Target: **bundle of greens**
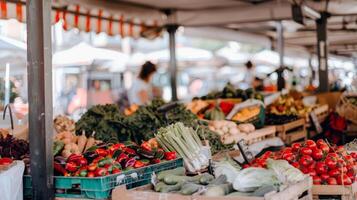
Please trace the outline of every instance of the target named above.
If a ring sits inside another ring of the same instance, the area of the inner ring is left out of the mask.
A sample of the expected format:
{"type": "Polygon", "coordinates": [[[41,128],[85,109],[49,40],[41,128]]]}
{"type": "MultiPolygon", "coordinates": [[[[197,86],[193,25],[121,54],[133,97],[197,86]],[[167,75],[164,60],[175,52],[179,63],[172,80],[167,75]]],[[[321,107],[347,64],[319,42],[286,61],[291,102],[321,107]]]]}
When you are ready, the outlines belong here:
{"type": "Polygon", "coordinates": [[[91,136],[94,131],[95,133],[95,138],[107,142],[111,141],[115,142],[119,140],[124,141],[128,139],[129,135],[118,135],[122,129],[126,126],[125,120],[125,116],[119,112],[118,106],[114,104],[109,104],[105,105],[98,105],[94,106],[87,111],[80,119],[76,124],[76,134],[80,136],[84,130],[87,137],[91,136]]]}

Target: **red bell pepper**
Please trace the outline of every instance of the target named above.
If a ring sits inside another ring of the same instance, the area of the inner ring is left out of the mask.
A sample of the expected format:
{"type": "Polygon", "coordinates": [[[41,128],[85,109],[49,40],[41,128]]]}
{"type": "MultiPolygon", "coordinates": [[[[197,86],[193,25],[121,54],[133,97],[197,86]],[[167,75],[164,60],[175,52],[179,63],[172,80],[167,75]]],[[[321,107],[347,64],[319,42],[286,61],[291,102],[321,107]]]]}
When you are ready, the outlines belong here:
{"type": "Polygon", "coordinates": [[[147,142],[143,142],[141,145],[141,148],[147,151],[152,151],[152,149],[151,145],[147,142]]]}
{"type": "Polygon", "coordinates": [[[109,148],[110,153],[112,153],[116,151],[117,150],[121,150],[126,147],[125,146],[125,145],[121,143],[116,143],[118,144],[114,144],[111,146],[109,148]]]}
{"type": "Polygon", "coordinates": [[[136,168],[140,168],[145,166],[145,164],[139,160],[136,160],[133,167],[136,168]]]}
{"type": "Polygon", "coordinates": [[[0,165],[8,165],[12,163],[14,161],[10,158],[4,157],[5,158],[0,158],[0,165]]]}
{"type": "Polygon", "coordinates": [[[87,177],[95,177],[95,173],[93,172],[88,172],[87,175],[87,177]]]}
{"type": "Polygon", "coordinates": [[[155,158],[151,160],[151,163],[156,164],[161,162],[161,160],[157,158],[155,158]]]}
{"type": "Polygon", "coordinates": [[[108,174],[108,172],[106,168],[97,168],[95,172],[95,176],[98,176],[96,177],[100,176],[104,176],[108,174]]]}
{"type": "Polygon", "coordinates": [[[112,174],[117,174],[121,173],[121,170],[116,168],[114,168],[112,172],[112,174]]]}
{"type": "Polygon", "coordinates": [[[54,168],[55,172],[56,172],[64,176],[69,176],[69,173],[65,170],[67,169],[63,168],[61,164],[57,162],[54,162],[54,168]]]}
{"type": "Polygon", "coordinates": [[[99,161],[104,159],[104,157],[100,156],[96,158],[91,162],[94,163],[98,163],[99,161]]]}
{"type": "Polygon", "coordinates": [[[78,167],[78,165],[74,162],[69,162],[67,163],[66,164],[65,169],[70,172],[74,172],[77,171],[78,167]]]}
{"type": "Polygon", "coordinates": [[[221,109],[224,114],[227,115],[229,114],[235,105],[235,104],[229,101],[221,101],[219,106],[220,106],[221,109]]]}
{"type": "Polygon", "coordinates": [[[87,167],[89,171],[95,171],[97,168],[97,163],[92,163],[87,167]]]}
{"type": "Polygon", "coordinates": [[[87,159],[86,159],[83,157],[82,156],[79,160],[78,159],[76,163],[80,166],[86,166],[88,163],[87,159]]]}
{"type": "Polygon", "coordinates": [[[95,152],[100,156],[104,157],[108,155],[108,151],[104,149],[100,148],[98,149],[96,149],[95,152]]]}
{"type": "Polygon", "coordinates": [[[73,162],[77,163],[79,159],[83,158],[83,156],[82,155],[72,154],[67,158],[67,162],[73,162]]]}
{"type": "Polygon", "coordinates": [[[164,156],[166,160],[172,160],[176,159],[176,152],[165,152],[165,156],[164,156]]]}
{"type": "Polygon", "coordinates": [[[121,163],[123,161],[127,160],[129,158],[127,154],[123,153],[122,153],[118,156],[117,161],[117,162],[121,163]]]}
{"type": "Polygon", "coordinates": [[[130,148],[127,148],[127,147],[123,149],[124,151],[125,152],[130,155],[136,155],[136,151],[130,148]]]}

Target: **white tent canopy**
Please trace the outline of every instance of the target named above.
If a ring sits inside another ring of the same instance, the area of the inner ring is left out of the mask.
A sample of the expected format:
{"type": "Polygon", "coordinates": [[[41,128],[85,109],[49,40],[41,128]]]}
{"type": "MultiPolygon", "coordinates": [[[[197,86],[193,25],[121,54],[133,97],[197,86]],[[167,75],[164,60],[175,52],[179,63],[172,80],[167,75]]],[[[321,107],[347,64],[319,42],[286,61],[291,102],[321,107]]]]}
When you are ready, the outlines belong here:
{"type": "Polygon", "coordinates": [[[90,65],[96,60],[112,61],[116,63],[119,68],[125,67],[129,59],[127,55],[117,51],[93,47],[85,43],[81,43],[67,50],[58,52],[53,55],[53,65],[57,67],[76,66],[86,65],[90,65]]]}
{"type": "MultiPolygon", "coordinates": [[[[176,55],[177,61],[204,61],[209,60],[213,58],[213,54],[209,51],[202,49],[190,47],[177,47],[176,50],[176,55]]],[[[146,54],[146,56],[147,60],[160,61],[161,61],[165,62],[170,60],[170,53],[168,49],[164,49],[146,54]]]]}

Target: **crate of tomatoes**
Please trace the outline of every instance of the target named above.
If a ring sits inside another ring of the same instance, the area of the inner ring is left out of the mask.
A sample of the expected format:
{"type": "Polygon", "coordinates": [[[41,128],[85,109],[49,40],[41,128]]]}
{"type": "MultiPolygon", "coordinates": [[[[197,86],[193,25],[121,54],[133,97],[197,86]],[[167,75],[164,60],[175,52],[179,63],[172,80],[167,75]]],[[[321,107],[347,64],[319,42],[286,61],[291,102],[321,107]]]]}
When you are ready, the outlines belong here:
{"type": "MultiPolygon", "coordinates": [[[[140,145],[130,142],[125,144],[121,143],[113,144],[102,144],[94,145],[82,154],[72,154],[67,158],[60,156],[54,157],[54,181],[56,197],[101,199],[105,199],[110,197],[112,189],[119,185],[125,185],[128,189],[144,185],[150,183],[152,174],[161,170],[165,170],[175,168],[184,165],[182,159],[176,157],[176,152],[165,152],[158,146],[156,142],[144,142],[140,145]]],[[[24,176],[24,182],[25,194],[31,194],[31,176],[24,176]]]]}
{"type": "Polygon", "coordinates": [[[316,141],[308,140],[303,143],[293,143],[291,147],[287,147],[277,152],[267,152],[260,157],[255,159],[249,164],[250,166],[265,167],[266,165],[266,160],[270,158],[275,159],[280,159],[288,161],[293,166],[301,170],[305,174],[310,175],[313,179],[313,183],[314,185],[312,190],[313,194],[317,199],[321,196],[340,196],[341,199],[357,199],[357,185],[356,181],[357,161],[357,152],[351,152],[349,154],[343,146],[331,146],[326,142],[321,139],[316,141]]]}

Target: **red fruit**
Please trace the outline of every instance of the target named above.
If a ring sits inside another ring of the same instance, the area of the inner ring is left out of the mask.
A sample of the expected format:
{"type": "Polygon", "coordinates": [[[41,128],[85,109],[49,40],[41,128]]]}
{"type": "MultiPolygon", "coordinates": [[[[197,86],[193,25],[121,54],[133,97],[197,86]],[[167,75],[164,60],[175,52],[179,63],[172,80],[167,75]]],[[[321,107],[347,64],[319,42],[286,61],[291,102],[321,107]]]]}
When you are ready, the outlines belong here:
{"type": "Polygon", "coordinates": [[[309,170],[315,170],[316,164],[316,163],[314,160],[308,167],[309,170]]]}
{"type": "Polygon", "coordinates": [[[321,145],[327,145],[325,141],[323,139],[319,139],[319,141],[318,139],[316,143],[319,148],[321,145]]]}
{"type": "Polygon", "coordinates": [[[313,176],[313,184],[316,185],[321,185],[322,179],[318,176],[313,176]]]}
{"type": "Polygon", "coordinates": [[[300,166],[299,162],[293,162],[290,164],[296,168],[300,168],[300,166]]]}
{"type": "Polygon", "coordinates": [[[325,163],[329,169],[333,169],[337,167],[337,161],[335,159],[331,158],[326,158],[325,161],[325,163]]]}
{"type": "Polygon", "coordinates": [[[327,174],[321,174],[320,176],[323,182],[324,181],[325,181],[329,178],[331,177],[327,174]]]}
{"type": "Polygon", "coordinates": [[[294,152],[298,152],[301,147],[301,144],[299,143],[293,143],[291,146],[291,147],[294,152]]]}
{"type": "Polygon", "coordinates": [[[344,159],[347,163],[351,164],[354,163],[354,158],[350,155],[346,155],[345,157],[344,155],[344,159]]]}
{"type": "Polygon", "coordinates": [[[339,176],[335,179],[337,179],[337,183],[340,185],[351,185],[352,183],[351,179],[345,174],[341,177],[342,176],[339,176]]]}
{"type": "Polygon", "coordinates": [[[322,153],[326,153],[325,154],[329,152],[330,150],[329,146],[326,144],[322,144],[318,147],[324,152],[322,153]]]}
{"type": "Polygon", "coordinates": [[[316,160],[321,160],[323,157],[323,151],[319,149],[314,149],[312,152],[311,156],[316,160]]]}
{"type": "Polygon", "coordinates": [[[338,146],[335,151],[339,153],[340,153],[344,154],[345,152],[345,148],[342,146],[338,146]]]}
{"type": "Polygon", "coordinates": [[[294,161],[295,159],[295,155],[294,154],[290,152],[285,152],[287,153],[283,153],[282,158],[290,163],[294,161]]]}
{"type": "Polygon", "coordinates": [[[305,167],[309,166],[313,161],[312,157],[307,155],[303,155],[300,159],[299,161],[300,165],[304,166],[305,167]]]}
{"type": "Polygon", "coordinates": [[[316,172],[319,174],[326,174],[328,170],[328,169],[327,165],[323,162],[317,162],[315,168],[316,172]]]}
{"type": "Polygon", "coordinates": [[[307,147],[302,147],[300,150],[300,154],[303,155],[311,155],[312,153],[312,149],[307,147]]]}
{"type": "Polygon", "coordinates": [[[311,148],[312,149],[317,147],[316,143],[312,140],[308,140],[305,142],[305,146],[311,148]]]}
{"type": "Polygon", "coordinates": [[[341,173],[339,169],[336,168],[329,171],[329,176],[333,177],[337,177],[341,175],[341,173]]]}
{"type": "Polygon", "coordinates": [[[329,177],[326,181],[328,185],[337,185],[337,180],[335,178],[331,177],[329,177]]]}
{"type": "Polygon", "coordinates": [[[309,170],[309,173],[308,174],[313,177],[316,176],[317,176],[317,174],[315,170],[309,170]]]}
{"type": "Polygon", "coordinates": [[[294,150],[290,147],[286,147],[283,151],[283,153],[286,152],[292,152],[294,150]]]}
{"type": "Polygon", "coordinates": [[[245,168],[249,168],[251,166],[248,164],[244,164],[243,166],[244,170],[245,168]]]}
{"type": "Polygon", "coordinates": [[[350,154],[356,161],[357,159],[357,153],[355,152],[351,152],[350,154]]]}
{"type": "Polygon", "coordinates": [[[301,166],[300,171],[305,174],[309,174],[309,172],[310,172],[308,168],[302,167],[301,166]]]}
{"type": "Polygon", "coordinates": [[[337,158],[335,159],[339,158],[338,154],[333,152],[331,152],[327,154],[327,157],[330,158],[337,158]]]}

